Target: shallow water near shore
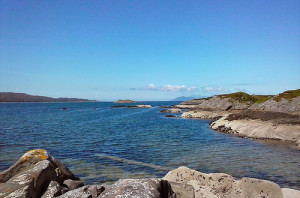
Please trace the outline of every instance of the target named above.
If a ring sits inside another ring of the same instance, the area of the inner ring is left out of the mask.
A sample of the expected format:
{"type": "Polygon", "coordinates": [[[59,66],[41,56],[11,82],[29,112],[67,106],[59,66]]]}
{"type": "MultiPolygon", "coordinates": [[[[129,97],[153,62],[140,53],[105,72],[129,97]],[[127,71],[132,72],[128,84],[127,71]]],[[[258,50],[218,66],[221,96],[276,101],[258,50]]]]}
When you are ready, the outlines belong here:
{"type": "Polygon", "coordinates": [[[173,169],[183,165],[202,172],[223,172],[239,178],[244,176],[270,180],[284,187],[300,189],[300,151],[292,149],[287,145],[241,138],[211,130],[209,126],[210,121],[204,120],[169,118],[163,117],[167,114],[160,113],[158,106],[177,104],[177,102],[146,102],[142,104],[151,104],[154,108],[137,109],[119,108],[111,108],[116,104],[110,103],[10,103],[0,104],[0,171],[5,170],[18,160],[26,151],[38,148],[44,148],[52,155],[64,163],[74,173],[83,179],[86,184],[99,183],[110,183],[121,178],[163,177],[168,171],[146,165],[149,164],[173,169]],[[145,163],[143,164],[129,163],[125,160],[145,163]],[[111,158],[102,156],[112,156],[111,158]]]}

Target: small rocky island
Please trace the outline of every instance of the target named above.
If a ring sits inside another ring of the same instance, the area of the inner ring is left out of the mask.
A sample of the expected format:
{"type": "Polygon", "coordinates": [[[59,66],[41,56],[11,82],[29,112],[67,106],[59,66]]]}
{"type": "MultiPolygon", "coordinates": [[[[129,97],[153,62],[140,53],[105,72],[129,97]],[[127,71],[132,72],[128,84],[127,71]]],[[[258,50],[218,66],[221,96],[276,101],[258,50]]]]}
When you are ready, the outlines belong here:
{"type": "Polygon", "coordinates": [[[112,106],[112,108],[150,108],[153,106],[149,105],[143,104],[140,104],[136,105],[129,105],[131,106],[122,105],[112,106]]]}
{"type": "Polygon", "coordinates": [[[137,103],[134,101],[129,99],[123,100],[122,101],[121,99],[114,102],[115,103],[137,103]]]}
{"type": "Polygon", "coordinates": [[[130,197],[141,198],[219,198],[223,197],[232,198],[252,198],[256,197],[275,198],[283,198],[300,197],[300,191],[286,188],[281,188],[276,184],[269,181],[245,177],[238,180],[227,174],[223,173],[203,173],[184,167],[180,167],[167,173],[163,178],[125,179],[121,179],[110,185],[102,184],[86,185],[65,166],[43,149],[27,151],[15,164],[8,169],[0,173],[0,198],[52,198],[56,197],[63,198],[126,198],[130,197]]]}
{"type": "Polygon", "coordinates": [[[211,128],[221,132],[233,134],[242,137],[247,137],[257,139],[269,139],[287,141],[293,143],[300,150],[300,89],[283,92],[275,96],[265,95],[250,95],[246,93],[240,92],[199,99],[192,100],[180,103],[179,105],[175,105],[176,108],[185,109],[189,110],[182,114],[182,118],[188,118],[205,119],[214,120],[211,124],[211,128]]]}

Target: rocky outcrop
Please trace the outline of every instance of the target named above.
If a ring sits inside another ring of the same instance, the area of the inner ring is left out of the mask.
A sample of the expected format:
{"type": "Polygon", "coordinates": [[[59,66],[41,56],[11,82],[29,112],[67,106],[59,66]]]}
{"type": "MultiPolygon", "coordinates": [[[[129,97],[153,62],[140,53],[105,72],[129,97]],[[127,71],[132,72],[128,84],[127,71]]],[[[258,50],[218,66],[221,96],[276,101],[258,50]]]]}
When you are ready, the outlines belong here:
{"type": "MultiPolygon", "coordinates": [[[[277,198],[282,198],[284,197],[283,193],[281,189],[278,185],[274,183],[269,181],[250,178],[243,178],[240,180],[236,180],[231,176],[227,174],[221,173],[214,173],[208,174],[202,173],[185,167],[181,167],[171,171],[163,178],[169,182],[173,188],[172,183],[173,182],[185,185],[192,186],[195,194],[195,198],[200,198],[204,197],[217,198],[221,197],[224,198],[250,198],[254,197],[277,198]]],[[[300,193],[297,190],[296,193],[300,193]]]]}
{"type": "Polygon", "coordinates": [[[175,107],[190,109],[182,114],[182,118],[191,118],[217,120],[211,124],[211,128],[218,131],[229,133],[244,137],[263,139],[270,139],[290,141],[294,142],[299,150],[300,148],[300,90],[299,89],[284,92],[275,96],[251,95],[241,92],[230,94],[222,95],[206,98],[193,100],[184,102],[175,107]]]}
{"type": "Polygon", "coordinates": [[[239,136],[260,139],[267,139],[282,140],[296,142],[300,142],[300,125],[282,124],[275,124],[271,121],[251,120],[233,120],[229,121],[226,115],[220,119],[215,121],[211,124],[211,128],[218,131],[228,133],[234,134],[239,136]]]}
{"type": "Polygon", "coordinates": [[[191,101],[187,101],[175,106],[179,108],[198,109],[209,109],[214,110],[223,111],[231,109],[246,109],[250,107],[251,105],[251,103],[243,103],[236,101],[232,100],[229,98],[222,98],[218,96],[215,96],[213,97],[201,99],[196,99],[191,101]]]}
{"type": "Polygon", "coordinates": [[[98,197],[101,198],[107,198],[128,197],[133,197],[154,198],[160,197],[171,198],[176,198],[176,195],[168,185],[168,183],[164,184],[165,182],[160,179],[123,179],[119,180],[110,186],[108,186],[104,192],[98,197]]]}
{"type": "Polygon", "coordinates": [[[280,112],[284,113],[295,114],[300,115],[300,96],[297,97],[289,100],[288,99],[284,99],[284,98],[278,101],[276,101],[273,99],[267,100],[266,102],[259,104],[254,104],[248,109],[255,110],[263,111],[280,112]]]}
{"type": "Polygon", "coordinates": [[[128,99],[124,100],[118,100],[113,103],[137,103],[135,101],[128,99]]]}
{"type": "MultiPolygon", "coordinates": [[[[11,167],[7,170],[0,173],[0,197],[41,197],[51,183],[50,189],[56,189],[56,184],[50,182],[55,181],[60,185],[62,185],[64,180],[68,179],[79,180],[79,178],[72,173],[62,164],[54,158],[48,154],[46,150],[40,149],[36,149],[38,150],[33,150],[26,153],[11,167]]],[[[59,190],[54,190],[57,192],[53,194],[59,194],[59,190]]]]}
{"type": "Polygon", "coordinates": [[[228,114],[228,112],[224,111],[211,111],[195,110],[190,110],[186,112],[185,111],[182,115],[182,118],[194,118],[203,119],[214,120],[219,118],[223,116],[228,114]]]}
{"type": "Polygon", "coordinates": [[[166,109],[159,111],[162,113],[182,113],[182,110],[177,108],[173,108],[171,109],[166,109]]]}
{"type": "Polygon", "coordinates": [[[275,183],[264,180],[249,178],[243,178],[240,180],[235,180],[232,176],[222,173],[213,173],[209,174],[203,173],[184,167],[179,168],[168,172],[164,178],[136,179],[121,179],[111,185],[105,185],[97,184],[84,186],[82,182],[63,165],[42,149],[26,152],[19,161],[6,171],[0,173],[1,178],[0,189],[0,198],[37,198],[35,197],[50,198],[56,197],[63,198],[120,198],[124,197],[149,198],[198,198],[202,197],[219,198],[242,198],[263,197],[284,198],[299,197],[300,191],[286,188],[282,189],[275,183]]]}

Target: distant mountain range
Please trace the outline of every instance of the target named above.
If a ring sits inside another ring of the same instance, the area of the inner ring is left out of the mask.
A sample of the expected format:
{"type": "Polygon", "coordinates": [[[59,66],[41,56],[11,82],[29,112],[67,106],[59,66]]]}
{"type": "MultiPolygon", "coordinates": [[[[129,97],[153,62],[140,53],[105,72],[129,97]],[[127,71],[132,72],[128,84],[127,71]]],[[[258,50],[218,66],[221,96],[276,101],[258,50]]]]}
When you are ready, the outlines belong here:
{"type": "Polygon", "coordinates": [[[74,98],[54,98],[43,96],[35,96],[23,93],[4,92],[0,92],[0,102],[96,102],[93,100],[84,99],[74,98]]]}
{"type": "Polygon", "coordinates": [[[206,97],[204,96],[197,95],[194,95],[190,96],[181,96],[174,99],[171,101],[186,101],[195,99],[204,98],[206,97]]]}

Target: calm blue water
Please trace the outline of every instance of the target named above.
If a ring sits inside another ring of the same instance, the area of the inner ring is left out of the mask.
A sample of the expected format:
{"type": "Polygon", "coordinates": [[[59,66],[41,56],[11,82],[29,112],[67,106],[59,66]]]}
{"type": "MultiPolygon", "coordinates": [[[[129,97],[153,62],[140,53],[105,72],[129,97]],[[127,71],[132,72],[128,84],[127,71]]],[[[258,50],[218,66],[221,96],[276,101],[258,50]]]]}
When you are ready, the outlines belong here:
{"type": "Polygon", "coordinates": [[[209,127],[209,121],[171,118],[163,117],[167,114],[160,113],[158,106],[176,104],[176,102],[147,102],[143,104],[150,104],[156,108],[144,109],[110,108],[114,103],[20,103],[0,104],[0,171],[5,170],[14,163],[28,150],[39,148],[45,148],[52,155],[68,166],[70,170],[82,178],[86,184],[105,182],[111,182],[121,178],[162,177],[166,172],[143,166],[131,165],[118,161],[98,157],[96,154],[102,154],[173,168],[185,166],[204,172],[222,172],[230,174],[238,178],[245,176],[271,180],[282,186],[300,189],[300,152],[292,149],[288,146],[283,144],[277,144],[240,138],[213,131],[209,127]]]}

